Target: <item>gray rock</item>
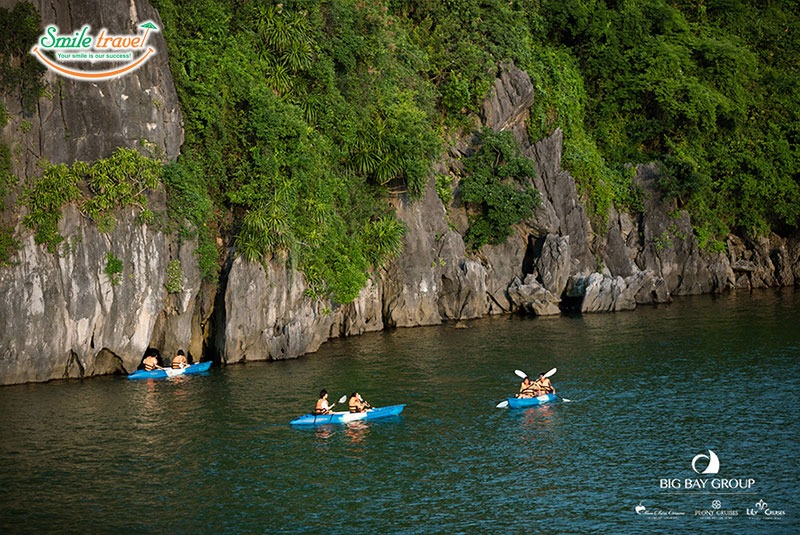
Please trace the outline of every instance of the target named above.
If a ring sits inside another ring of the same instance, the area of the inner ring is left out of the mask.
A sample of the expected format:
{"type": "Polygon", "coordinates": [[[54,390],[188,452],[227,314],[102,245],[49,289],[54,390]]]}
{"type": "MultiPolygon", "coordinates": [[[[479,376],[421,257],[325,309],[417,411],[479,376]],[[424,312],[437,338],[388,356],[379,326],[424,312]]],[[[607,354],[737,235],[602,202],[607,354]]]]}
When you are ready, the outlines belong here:
{"type": "Polygon", "coordinates": [[[482,105],[482,124],[497,132],[503,130],[512,130],[515,126],[523,124],[529,115],[529,110],[534,101],[534,90],[529,75],[524,71],[511,64],[501,66],[500,76],[495,81],[493,89],[482,105]]]}
{"type": "Polygon", "coordinates": [[[542,216],[543,220],[537,220],[535,227],[546,229],[548,233],[558,234],[563,237],[569,237],[570,257],[575,260],[573,271],[594,269],[595,262],[589,246],[590,228],[585,208],[579,199],[574,178],[567,172],[560,168],[563,134],[559,128],[552,135],[536,143],[524,153],[527,156],[534,159],[536,170],[534,185],[539,190],[543,207],[536,212],[537,219],[542,216]]]}
{"type": "Polygon", "coordinates": [[[166,293],[164,287],[169,257],[162,252],[167,248],[167,237],[135,223],[132,210],[121,213],[115,229],[108,234],[102,234],[73,207],[67,206],[58,230],[70,240],[57,254],[51,254],[43,247],[35,244],[31,234],[24,236],[22,249],[17,256],[18,264],[0,271],[0,385],[107,373],[111,369],[132,370],[136,368],[149,344],[156,319],[163,309],[166,293]],[[105,272],[109,252],[122,261],[123,270],[116,286],[105,272]]]}
{"type": "Polygon", "coordinates": [[[560,300],[557,296],[550,292],[537,281],[534,276],[528,275],[523,282],[519,278],[515,278],[509,286],[507,291],[515,311],[522,311],[537,315],[556,315],[561,313],[559,306],[560,300]]]}
{"type": "Polygon", "coordinates": [[[572,266],[571,262],[569,237],[564,237],[548,234],[543,241],[540,253],[533,262],[533,275],[547,291],[556,296],[560,296],[564,291],[572,266]]]}
{"type": "Polygon", "coordinates": [[[584,296],[581,305],[581,312],[604,312],[636,309],[637,295],[641,293],[643,288],[651,289],[656,285],[653,273],[649,271],[643,271],[632,275],[626,278],[618,277],[607,277],[595,272],[589,275],[578,274],[570,278],[567,287],[567,294],[572,297],[584,296]]]}
{"type": "MultiPolygon", "coordinates": [[[[49,87],[48,95],[39,99],[35,112],[31,115],[22,112],[19,100],[4,96],[3,101],[11,117],[9,123],[3,131],[2,139],[13,150],[24,149],[19,158],[12,159],[12,173],[26,179],[37,174],[37,162],[43,158],[55,164],[94,160],[109,156],[116,147],[138,148],[144,139],[170,159],[177,158],[183,139],[182,116],[169,67],[166,43],[161,32],[150,32],[147,43],[156,49],[156,55],[138,69],[118,79],[95,82],[77,81],[56,75],[49,69],[43,78],[49,87]],[[25,134],[19,127],[23,120],[32,125],[25,134]]],[[[163,25],[158,13],[147,0],[113,1],[88,0],[77,2],[39,0],[36,4],[41,15],[43,27],[55,23],[64,34],[88,23],[94,32],[102,28],[118,33],[135,33],[140,22],[152,19],[161,29],[163,25]]],[[[16,1],[4,1],[5,7],[13,7],[16,1]]]]}
{"type": "Polygon", "coordinates": [[[518,225],[514,227],[512,234],[504,244],[496,245],[487,245],[481,248],[478,255],[485,269],[486,275],[486,293],[488,297],[488,314],[508,313],[513,310],[513,304],[508,295],[507,289],[509,285],[515,278],[524,277],[523,265],[528,245],[528,236],[526,228],[518,225]]]}
{"type": "Polygon", "coordinates": [[[234,260],[228,274],[224,297],[225,305],[224,329],[217,341],[217,349],[223,361],[229,363],[246,361],[287,359],[315,351],[331,336],[352,335],[383,328],[380,312],[378,287],[373,283],[367,285],[352,304],[338,307],[329,301],[313,300],[306,295],[307,285],[302,274],[294,271],[280,258],[266,264],[267,272],[261,264],[249,263],[239,257],[234,260]]]}

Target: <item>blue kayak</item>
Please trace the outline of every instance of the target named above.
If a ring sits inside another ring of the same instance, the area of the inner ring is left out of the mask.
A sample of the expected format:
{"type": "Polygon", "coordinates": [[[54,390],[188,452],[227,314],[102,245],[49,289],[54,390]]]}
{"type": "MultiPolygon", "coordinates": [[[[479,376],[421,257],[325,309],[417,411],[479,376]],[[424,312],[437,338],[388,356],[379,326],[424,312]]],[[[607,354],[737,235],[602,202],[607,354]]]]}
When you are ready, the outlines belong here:
{"type": "Polygon", "coordinates": [[[507,398],[509,408],[525,408],[545,404],[556,400],[559,398],[554,394],[544,394],[539,396],[531,398],[507,398]]]}
{"type": "Polygon", "coordinates": [[[198,363],[179,369],[168,368],[150,371],[140,370],[128,375],[128,379],[135,379],[166,378],[189,374],[196,374],[208,371],[213,361],[208,361],[206,362],[198,363]]]}
{"type": "Polygon", "coordinates": [[[296,418],[289,423],[292,425],[316,425],[336,423],[344,423],[381,418],[398,415],[403,411],[405,404],[397,405],[369,409],[364,412],[357,413],[343,412],[334,412],[329,414],[319,415],[309,414],[296,418]]]}

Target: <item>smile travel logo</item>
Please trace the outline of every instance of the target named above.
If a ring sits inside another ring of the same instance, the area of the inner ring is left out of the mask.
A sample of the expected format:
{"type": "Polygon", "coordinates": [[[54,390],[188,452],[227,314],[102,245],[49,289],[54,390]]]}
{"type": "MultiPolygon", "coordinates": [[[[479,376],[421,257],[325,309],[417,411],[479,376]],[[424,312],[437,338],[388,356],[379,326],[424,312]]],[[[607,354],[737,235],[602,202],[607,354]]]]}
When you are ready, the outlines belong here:
{"type": "Polygon", "coordinates": [[[161,31],[152,21],[147,21],[137,27],[141,32],[130,35],[112,35],[104,28],[95,36],[90,33],[91,28],[88,24],[68,35],[61,35],[57,26],[49,25],[30,51],[44,66],[62,76],[77,80],[90,81],[102,81],[118,78],[134,71],[146,63],[155,53],[153,46],[147,46],[147,41],[152,32],[161,31]],[[125,62],[122,66],[117,65],[103,70],[85,70],[74,67],[68,63],[95,63],[125,62]]]}

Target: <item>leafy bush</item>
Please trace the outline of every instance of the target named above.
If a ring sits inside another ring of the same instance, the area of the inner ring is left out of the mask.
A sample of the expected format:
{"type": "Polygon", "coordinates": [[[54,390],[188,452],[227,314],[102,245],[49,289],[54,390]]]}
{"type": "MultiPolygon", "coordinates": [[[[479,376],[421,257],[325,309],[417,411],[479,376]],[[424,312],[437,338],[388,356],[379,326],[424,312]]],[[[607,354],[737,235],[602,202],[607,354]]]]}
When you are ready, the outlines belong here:
{"type": "Polygon", "coordinates": [[[116,208],[131,206],[147,207],[146,191],[159,188],[161,164],[132,149],[117,148],[109,158],[96,160],[93,164],[81,161],[75,162],[72,166],[43,164],[44,170],[41,177],[31,179],[24,185],[18,203],[28,208],[28,214],[23,219],[23,224],[28,228],[35,231],[35,243],[46,244],[50,252],[54,252],[63,239],[58,230],[62,206],[72,202],[77,202],[79,209],[94,220],[102,232],[112,231],[116,222],[111,211],[116,208]],[[81,191],[79,184],[86,184],[88,195],[81,191]]]}
{"type": "Polygon", "coordinates": [[[120,284],[121,280],[121,276],[123,269],[123,264],[121,260],[116,257],[110,252],[108,252],[106,258],[106,264],[104,271],[108,277],[112,286],[116,286],[120,284]]]}
{"type": "Polygon", "coordinates": [[[31,2],[21,2],[16,4],[12,10],[0,8],[0,33],[3,37],[0,41],[0,93],[19,95],[23,110],[30,112],[34,108],[36,101],[44,92],[44,85],[41,79],[45,69],[29,51],[41,32],[41,23],[39,13],[31,2]]]}
{"type": "Polygon", "coordinates": [[[465,237],[476,250],[487,243],[496,244],[503,243],[511,234],[511,226],[533,215],[533,209],[541,204],[539,193],[525,180],[536,173],[532,161],[520,155],[512,133],[508,132],[493,133],[490,129],[484,129],[480,136],[481,148],[472,156],[464,160],[464,167],[466,175],[460,184],[464,202],[476,208],[477,213],[470,218],[470,226],[465,237]]]}
{"type": "MultiPolygon", "coordinates": [[[[692,214],[697,238],[712,248],[719,248],[719,239],[732,229],[760,235],[772,229],[796,228],[800,214],[797,140],[800,133],[800,98],[794,88],[800,80],[797,66],[800,37],[796,6],[783,1],[766,5],[736,0],[729,2],[678,2],[618,3],[551,0],[541,3],[549,42],[576,59],[586,90],[585,128],[611,170],[623,163],[662,160],[668,173],[661,182],[668,197],[677,198],[692,214]]],[[[569,138],[565,142],[565,160],[569,151],[569,138]]]]}
{"type": "Polygon", "coordinates": [[[11,259],[21,247],[21,242],[14,236],[14,229],[12,226],[0,225],[0,267],[8,267],[13,263],[11,259]]]}
{"type": "Polygon", "coordinates": [[[167,270],[167,280],[165,286],[168,293],[178,293],[182,291],[182,269],[180,259],[174,259],[169,262],[167,270]]]}

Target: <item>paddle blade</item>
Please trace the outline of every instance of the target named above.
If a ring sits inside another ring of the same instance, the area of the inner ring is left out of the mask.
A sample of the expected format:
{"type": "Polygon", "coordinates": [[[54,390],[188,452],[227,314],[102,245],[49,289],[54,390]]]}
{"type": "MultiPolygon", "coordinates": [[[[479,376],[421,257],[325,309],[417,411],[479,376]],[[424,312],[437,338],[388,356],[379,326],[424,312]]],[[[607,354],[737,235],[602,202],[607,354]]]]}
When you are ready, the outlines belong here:
{"type": "Polygon", "coordinates": [[[529,377],[528,376],[525,372],[522,371],[517,369],[514,373],[519,377],[524,379],[525,378],[529,377]]]}
{"type": "Polygon", "coordinates": [[[509,404],[507,400],[505,400],[496,405],[496,408],[506,408],[509,404]]]}
{"type": "Polygon", "coordinates": [[[553,368],[546,373],[544,375],[545,378],[548,378],[553,375],[557,372],[557,368],[553,368]]]}
{"type": "Polygon", "coordinates": [[[347,400],[347,395],[343,395],[338,401],[338,403],[345,403],[347,400]]]}

